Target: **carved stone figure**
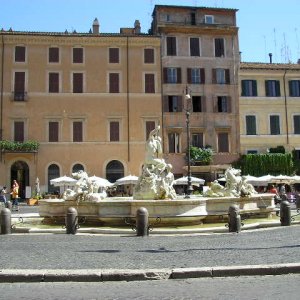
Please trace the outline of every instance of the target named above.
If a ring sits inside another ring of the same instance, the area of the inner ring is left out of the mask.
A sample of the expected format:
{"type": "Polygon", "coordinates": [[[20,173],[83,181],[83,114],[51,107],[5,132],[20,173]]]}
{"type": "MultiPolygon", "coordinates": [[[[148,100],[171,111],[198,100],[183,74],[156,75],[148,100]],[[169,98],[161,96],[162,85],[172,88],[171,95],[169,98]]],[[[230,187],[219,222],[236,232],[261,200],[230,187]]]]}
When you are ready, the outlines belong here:
{"type": "Polygon", "coordinates": [[[161,157],[162,151],[161,139],[159,135],[160,126],[156,126],[158,127],[150,132],[148,140],[147,139],[145,162],[143,166],[142,173],[135,187],[133,195],[133,199],[138,200],[147,200],[152,199],[156,200],[161,199],[176,199],[176,193],[173,187],[174,176],[171,171],[173,167],[169,164],[166,164],[165,160],[161,157]]]}
{"type": "Polygon", "coordinates": [[[75,173],[72,173],[72,177],[76,179],[77,179],[77,181],[75,185],[74,190],[68,189],[64,192],[63,197],[64,200],[75,200],[79,202],[82,201],[99,201],[107,197],[107,195],[106,191],[104,191],[100,193],[98,191],[100,186],[97,183],[90,180],[87,173],[81,170],[75,173]]]}
{"type": "Polygon", "coordinates": [[[216,180],[211,185],[211,186],[204,194],[204,196],[211,197],[241,197],[250,196],[257,193],[254,188],[253,185],[248,183],[245,176],[240,176],[241,170],[230,167],[225,172],[225,178],[226,182],[225,187],[221,186],[216,180]]]}

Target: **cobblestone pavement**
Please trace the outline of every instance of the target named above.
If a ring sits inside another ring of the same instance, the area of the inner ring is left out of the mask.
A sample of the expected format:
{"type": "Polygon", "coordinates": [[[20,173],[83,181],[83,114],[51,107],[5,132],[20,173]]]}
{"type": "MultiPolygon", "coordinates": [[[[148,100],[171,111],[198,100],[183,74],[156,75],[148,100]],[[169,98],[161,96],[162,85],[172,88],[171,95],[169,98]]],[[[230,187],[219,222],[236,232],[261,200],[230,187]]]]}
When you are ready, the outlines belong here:
{"type": "Polygon", "coordinates": [[[138,237],[134,235],[128,235],[118,236],[82,234],[73,235],[61,234],[24,234],[0,235],[1,269],[135,269],[168,268],[206,267],[219,266],[300,263],[300,225],[294,225],[286,227],[278,227],[270,229],[262,229],[251,231],[243,231],[238,234],[234,233],[182,236],[160,236],[138,237]]]}

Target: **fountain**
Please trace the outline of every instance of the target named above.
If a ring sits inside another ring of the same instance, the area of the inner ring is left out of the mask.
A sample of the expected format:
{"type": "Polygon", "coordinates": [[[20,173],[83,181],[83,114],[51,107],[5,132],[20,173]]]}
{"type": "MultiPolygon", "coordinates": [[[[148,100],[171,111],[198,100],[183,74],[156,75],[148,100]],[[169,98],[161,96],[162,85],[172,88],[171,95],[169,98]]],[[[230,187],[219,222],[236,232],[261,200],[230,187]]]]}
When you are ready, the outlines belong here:
{"type": "Polygon", "coordinates": [[[192,195],[189,199],[177,196],[173,187],[174,178],[171,165],[166,163],[162,156],[161,139],[159,135],[160,126],[150,132],[146,147],[145,159],[141,174],[134,190],[133,197],[108,197],[105,190],[100,193],[97,183],[90,181],[86,172],[80,171],[71,175],[78,180],[73,191],[68,189],[64,193],[62,199],[43,199],[39,201],[39,213],[41,217],[58,220],[64,218],[69,207],[76,207],[79,217],[85,217],[86,221],[95,222],[99,225],[124,225],[124,219],[135,218],[137,210],[141,207],[147,208],[149,215],[149,223],[154,222],[159,216],[161,225],[184,225],[199,224],[212,221],[221,217],[227,218],[229,205],[235,204],[239,206],[241,213],[257,213],[265,216],[271,214],[275,207],[273,194],[257,194],[252,185],[247,183],[244,177],[240,176],[240,170],[232,168],[227,169],[225,173],[226,185],[222,186],[216,181],[212,183],[209,189],[201,196],[192,195]]]}

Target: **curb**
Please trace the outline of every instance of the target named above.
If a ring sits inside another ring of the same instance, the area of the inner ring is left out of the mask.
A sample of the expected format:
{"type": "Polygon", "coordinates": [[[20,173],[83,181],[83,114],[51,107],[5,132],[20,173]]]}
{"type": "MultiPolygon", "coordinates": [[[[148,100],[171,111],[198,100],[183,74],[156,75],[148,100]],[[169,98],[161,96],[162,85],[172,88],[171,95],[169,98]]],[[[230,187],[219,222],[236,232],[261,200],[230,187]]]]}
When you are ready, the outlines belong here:
{"type": "Polygon", "coordinates": [[[8,269],[0,271],[0,283],[11,282],[93,282],[116,281],[131,281],[154,280],[179,279],[200,278],[208,277],[212,278],[217,277],[255,276],[275,275],[296,274],[300,274],[300,263],[291,263],[287,264],[261,265],[229,266],[220,266],[212,267],[190,268],[160,269],[147,269],[143,270],[135,269],[126,269],[122,270],[110,269],[88,269],[66,270],[16,270],[8,269]]]}

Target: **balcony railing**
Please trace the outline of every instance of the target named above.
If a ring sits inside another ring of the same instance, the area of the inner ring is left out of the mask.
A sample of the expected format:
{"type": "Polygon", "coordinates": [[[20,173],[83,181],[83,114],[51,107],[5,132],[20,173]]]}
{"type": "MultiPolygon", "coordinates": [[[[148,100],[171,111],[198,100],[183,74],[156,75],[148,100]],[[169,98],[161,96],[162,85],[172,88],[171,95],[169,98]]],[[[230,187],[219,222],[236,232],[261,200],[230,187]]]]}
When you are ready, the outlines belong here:
{"type": "Polygon", "coordinates": [[[28,97],[27,92],[14,92],[13,90],[11,99],[14,101],[27,101],[28,99],[28,97]]]}

